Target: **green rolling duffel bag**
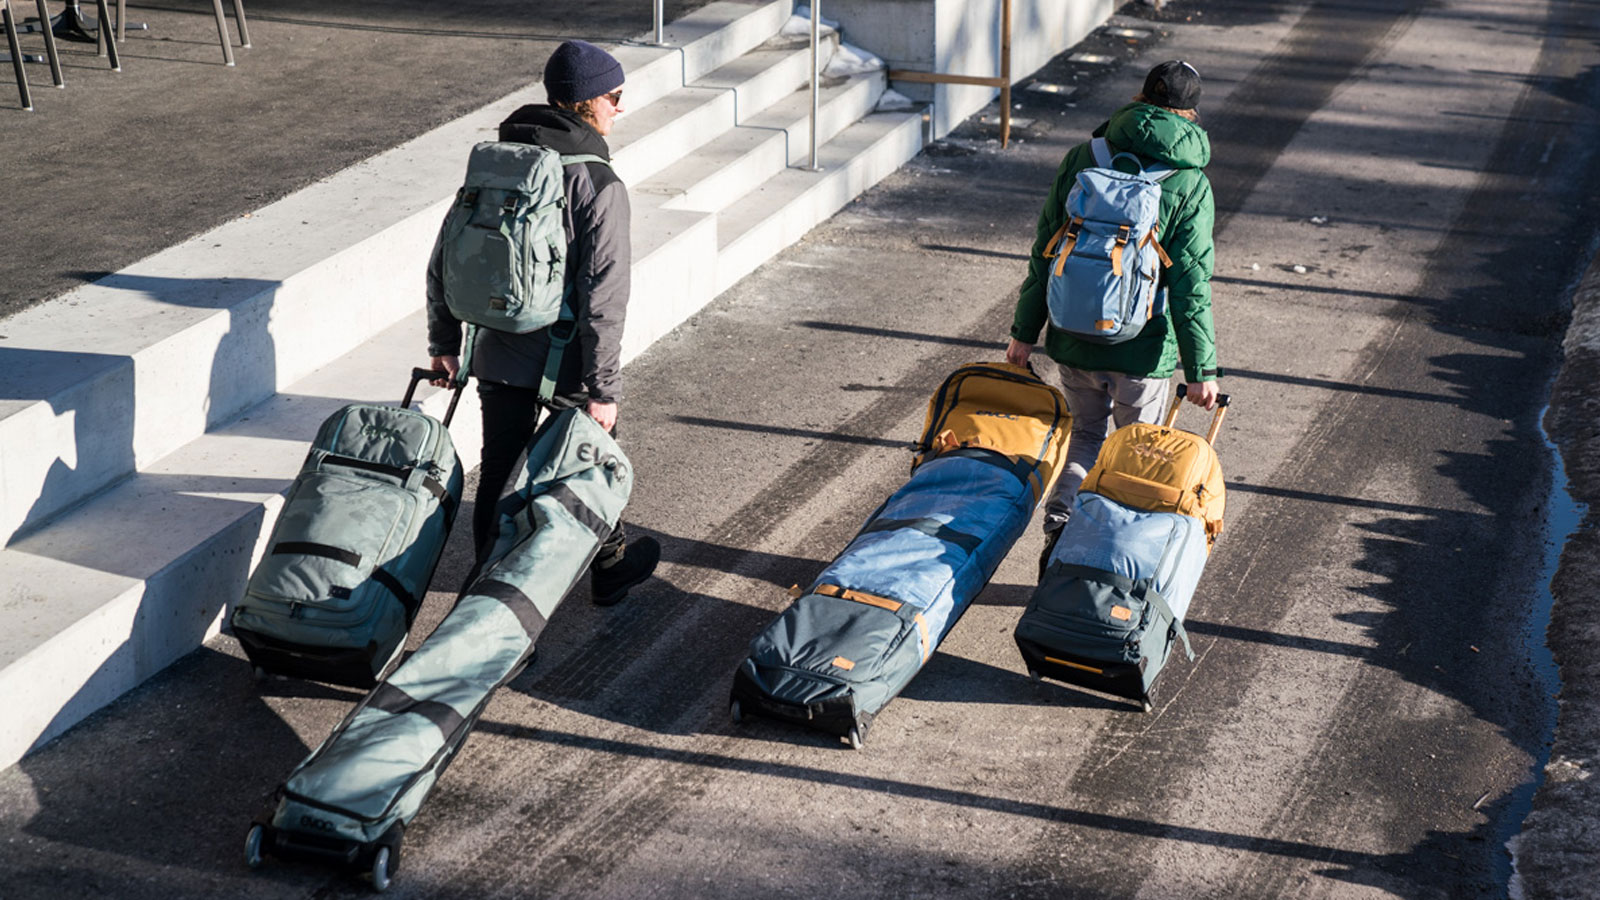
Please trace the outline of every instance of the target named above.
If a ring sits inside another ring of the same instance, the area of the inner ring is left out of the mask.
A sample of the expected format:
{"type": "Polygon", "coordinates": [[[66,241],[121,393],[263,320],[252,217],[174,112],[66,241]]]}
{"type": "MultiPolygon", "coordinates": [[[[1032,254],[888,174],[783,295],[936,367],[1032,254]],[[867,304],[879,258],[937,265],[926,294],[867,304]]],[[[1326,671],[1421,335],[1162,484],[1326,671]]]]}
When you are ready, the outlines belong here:
{"type": "Polygon", "coordinates": [[[501,499],[497,540],[482,570],[434,632],[392,674],[367,695],[320,746],[290,774],[267,810],[253,822],[246,839],[247,864],[257,867],[264,855],[325,860],[369,873],[374,888],[383,889],[398,866],[401,835],[470,732],[495,690],[516,676],[528,662],[545,623],[590,564],[603,541],[616,527],[631,492],[631,466],[612,438],[590,417],[576,409],[560,412],[530,447],[513,489],[501,499]]]}
{"type": "Polygon", "coordinates": [[[438,562],[462,497],[463,471],[447,429],[465,383],[457,384],[443,422],[409,407],[419,381],[443,377],[443,373],[416,368],[400,407],[362,403],[346,405],[323,422],[274,526],[265,551],[230,619],[232,631],[259,674],[273,674],[369,688],[398,657],[438,562]]]}

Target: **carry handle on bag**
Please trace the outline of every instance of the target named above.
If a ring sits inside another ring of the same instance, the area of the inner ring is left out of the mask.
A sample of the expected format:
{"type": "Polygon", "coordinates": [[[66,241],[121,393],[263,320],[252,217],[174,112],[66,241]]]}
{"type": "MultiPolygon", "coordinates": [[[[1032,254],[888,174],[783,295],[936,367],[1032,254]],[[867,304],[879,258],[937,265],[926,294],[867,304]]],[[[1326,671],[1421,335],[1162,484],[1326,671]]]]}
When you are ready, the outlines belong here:
{"type": "MultiPolygon", "coordinates": [[[[1207,443],[1214,446],[1223,419],[1230,402],[1230,394],[1218,394],[1215,412],[1206,436],[1207,443]]],[[[1170,428],[1174,426],[1179,410],[1186,396],[1188,384],[1179,384],[1173,401],[1163,422],[1163,427],[1170,428]]]]}
{"type": "MultiPolygon", "coordinates": [[[[401,408],[410,408],[418,384],[422,381],[430,381],[443,377],[449,378],[448,373],[438,370],[414,367],[403,399],[400,404],[401,408]]],[[[463,378],[453,383],[451,399],[445,414],[442,419],[442,424],[448,429],[467,381],[463,378]]]]}

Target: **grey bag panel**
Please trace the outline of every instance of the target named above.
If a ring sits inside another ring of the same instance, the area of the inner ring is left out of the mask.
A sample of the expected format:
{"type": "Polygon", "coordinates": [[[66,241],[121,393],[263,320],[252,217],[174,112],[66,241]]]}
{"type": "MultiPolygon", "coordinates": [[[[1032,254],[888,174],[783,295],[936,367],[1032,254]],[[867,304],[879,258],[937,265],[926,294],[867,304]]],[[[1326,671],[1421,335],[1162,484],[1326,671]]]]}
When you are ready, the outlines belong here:
{"type": "Polygon", "coordinates": [[[435,631],[290,775],[272,823],[277,827],[371,843],[396,821],[407,822],[417,813],[436,779],[458,749],[495,690],[518,673],[531,654],[548,617],[562,602],[621,516],[631,489],[631,467],[613,439],[584,413],[568,409],[530,450],[512,493],[527,500],[519,511],[502,517],[500,539],[487,565],[435,631]]]}
{"type": "Polygon", "coordinates": [[[339,597],[334,589],[352,590],[367,580],[376,566],[391,558],[409,542],[429,512],[424,496],[370,479],[337,473],[314,472],[296,481],[286,501],[266,552],[248,589],[253,596],[289,602],[315,603],[332,614],[358,607],[354,596],[339,597]],[[328,548],[327,554],[285,552],[301,544],[328,548]]]}
{"type": "Polygon", "coordinates": [[[907,616],[865,603],[818,594],[806,594],[797,600],[752,641],[745,672],[776,701],[804,706],[849,695],[858,712],[876,713],[906,686],[923,665],[917,624],[907,616]]]}
{"type": "Polygon", "coordinates": [[[1111,662],[1134,664],[1142,657],[1145,633],[1152,630],[1164,632],[1169,624],[1146,599],[1147,581],[1136,583],[1130,591],[1128,582],[1105,573],[1058,566],[1047,571],[1014,630],[1016,637],[1077,656],[1111,662]],[[1113,610],[1125,610],[1125,616],[1113,615],[1113,610]]]}
{"type": "Polygon", "coordinates": [[[1207,560],[1204,526],[1198,519],[1180,514],[1137,510],[1086,490],[1074,499],[1074,511],[1052,550],[1043,575],[1014,631],[1017,640],[1079,658],[1139,666],[1145,688],[1152,684],[1182,633],[1182,621],[1207,560]]]}
{"type": "MultiPolygon", "coordinates": [[[[518,586],[536,578],[572,581],[585,570],[599,546],[615,527],[628,501],[633,480],[631,464],[610,435],[582,410],[571,409],[562,411],[530,450],[514,481],[499,502],[500,517],[495,544],[488,555],[484,574],[518,586]],[[529,535],[544,534],[539,542],[529,543],[529,535]]],[[[533,595],[541,614],[549,616],[560,596],[533,595]]]]}

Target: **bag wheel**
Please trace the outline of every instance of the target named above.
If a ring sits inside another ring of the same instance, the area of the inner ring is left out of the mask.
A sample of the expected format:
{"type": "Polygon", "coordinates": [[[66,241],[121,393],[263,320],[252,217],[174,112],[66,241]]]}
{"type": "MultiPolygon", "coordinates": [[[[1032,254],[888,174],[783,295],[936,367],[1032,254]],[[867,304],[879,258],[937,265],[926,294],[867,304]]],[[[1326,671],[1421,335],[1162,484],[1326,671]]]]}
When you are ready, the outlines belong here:
{"type": "Polygon", "coordinates": [[[263,861],[263,846],[265,834],[265,829],[260,823],[252,825],[247,834],[245,845],[245,864],[252,869],[259,868],[263,861]]]}
{"type": "Polygon", "coordinates": [[[1042,679],[1040,674],[1037,669],[1030,668],[1027,674],[1030,681],[1036,684],[1040,683],[1042,679]]]}
{"type": "Polygon", "coordinates": [[[1144,713],[1150,713],[1154,707],[1148,695],[1140,698],[1141,711],[1144,713]]]}
{"type": "Polygon", "coordinates": [[[369,876],[373,890],[377,892],[384,892],[391,884],[391,849],[387,846],[380,846],[375,853],[369,876]]]}
{"type": "Polygon", "coordinates": [[[864,739],[859,727],[853,725],[848,732],[846,739],[851,748],[858,751],[862,750],[864,746],[864,739]]]}
{"type": "Polygon", "coordinates": [[[743,717],[741,704],[739,700],[735,699],[731,701],[729,711],[731,721],[736,725],[742,723],[743,717]]]}

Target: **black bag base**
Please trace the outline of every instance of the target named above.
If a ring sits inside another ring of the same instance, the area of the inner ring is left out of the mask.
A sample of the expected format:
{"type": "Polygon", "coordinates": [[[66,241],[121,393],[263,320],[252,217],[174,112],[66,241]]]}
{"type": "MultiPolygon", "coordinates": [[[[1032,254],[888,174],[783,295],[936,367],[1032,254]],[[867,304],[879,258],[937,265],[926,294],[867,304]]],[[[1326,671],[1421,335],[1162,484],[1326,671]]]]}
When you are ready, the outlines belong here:
{"type": "Polygon", "coordinates": [[[1102,661],[1047,648],[1019,637],[1016,642],[1026,664],[1030,679],[1036,681],[1047,678],[1133,701],[1145,712],[1150,712],[1153,707],[1155,683],[1145,686],[1146,659],[1134,664],[1102,661]]]}
{"type": "Polygon", "coordinates": [[[257,869],[267,856],[290,861],[303,861],[338,867],[367,877],[376,891],[384,891],[399,868],[404,826],[397,821],[376,841],[368,843],[279,828],[272,825],[273,812],[270,808],[253,820],[246,837],[245,860],[248,867],[257,869]]]}
{"type": "Polygon", "coordinates": [[[234,628],[233,633],[258,673],[283,676],[357,688],[373,688],[378,682],[379,676],[392,660],[375,659],[378,649],[376,643],[369,643],[365,648],[318,648],[288,643],[249,630],[234,628]]]}
{"type": "Polygon", "coordinates": [[[861,750],[874,718],[873,714],[864,712],[857,713],[849,700],[845,699],[809,704],[796,704],[774,699],[752,683],[743,671],[736,671],[730,701],[730,716],[735,724],[741,723],[745,716],[754,715],[800,725],[840,737],[854,749],[861,750]]]}

